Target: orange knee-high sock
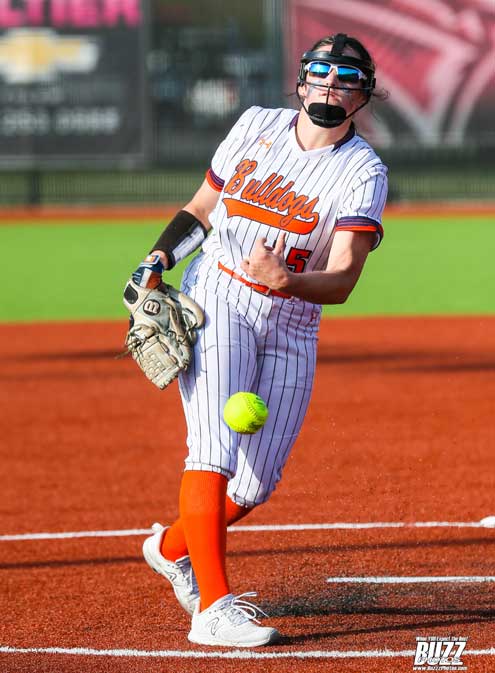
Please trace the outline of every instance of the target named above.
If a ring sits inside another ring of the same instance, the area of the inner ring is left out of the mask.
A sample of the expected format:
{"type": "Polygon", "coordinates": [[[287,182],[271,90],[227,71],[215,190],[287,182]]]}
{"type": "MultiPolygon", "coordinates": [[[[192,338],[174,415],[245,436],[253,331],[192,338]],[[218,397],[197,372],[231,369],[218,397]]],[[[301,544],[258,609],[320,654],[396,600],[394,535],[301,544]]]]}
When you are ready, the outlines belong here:
{"type": "MultiPolygon", "coordinates": [[[[161,551],[162,555],[170,561],[174,561],[188,554],[188,550],[186,542],[182,521],[179,517],[167,530],[162,542],[161,551]]],[[[232,501],[230,497],[226,496],[225,501],[225,508],[226,522],[227,526],[231,525],[247,515],[253,508],[241,506],[232,501]]]]}
{"type": "Polygon", "coordinates": [[[227,525],[229,526],[236,522],[244,517],[252,511],[253,507],[247,507],[238,505],[234,502],[227,496],[225,504],[227,525]]]}
{"type": "Polygon", "coordinates": [[[188,551],[183,527],[181,518],[178,518],[167,530],[163,538],[160,551],[163,556],[168,560],[173,562],[182,557],[188,555],[188,551]]]}
{"type": "Polygon", "coordinates": [[[188,550],[199,588],[201,599],[201,611],[207,608],[214,602],[230,592],[225,567],[226,545],[226,530],[225,503],[227,484],[227,478],[215,472],[199,471],[187,471],[183,474],[179,501],[181,518],[188,550]]]}

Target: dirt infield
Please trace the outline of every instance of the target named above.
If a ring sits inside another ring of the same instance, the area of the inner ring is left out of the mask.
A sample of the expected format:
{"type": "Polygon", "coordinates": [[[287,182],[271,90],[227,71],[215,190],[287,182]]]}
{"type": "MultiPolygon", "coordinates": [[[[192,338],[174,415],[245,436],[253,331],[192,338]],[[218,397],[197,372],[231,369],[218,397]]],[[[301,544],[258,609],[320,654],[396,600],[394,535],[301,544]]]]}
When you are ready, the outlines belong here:
{"type": "Polygon", "coordinates": [[[257,590],[259,602],[284,637],[277,646],[242,653],[190,645],[187,640],[188,620],[174,602],[171,590],[143,564],[140,550],[145,530],[155,520],[167,523],[175,517],[180,475],[185,455],[185,429],[176,385],[161,393],[146,381],[130,359],[114,359],[121,349],[125,325],[120,322],[0,326],[2,433],[2,482],[0,673],[49,673],[96,672],[273,673],[399,673],[412,671],[417,636],[468,637],[467,653],[462,657],[469,673],[495,671],[495,603],[493,590],[495,530],[474,524],[494,512],[495,317],[447,318],[342,319],[323,322],[315,387],[309,414],[280,486],[271,501],[240,523],[246,526],[228,534],[228,565],[234,592],[257,590]],[[63,537],[60,533],[77,531],[82,537],[63,537]],[[37,539],[32,533],[52,533],[52,537],[37,539]],[[440,578],[436,583],[424,583],[424,578],[440,578]]]}

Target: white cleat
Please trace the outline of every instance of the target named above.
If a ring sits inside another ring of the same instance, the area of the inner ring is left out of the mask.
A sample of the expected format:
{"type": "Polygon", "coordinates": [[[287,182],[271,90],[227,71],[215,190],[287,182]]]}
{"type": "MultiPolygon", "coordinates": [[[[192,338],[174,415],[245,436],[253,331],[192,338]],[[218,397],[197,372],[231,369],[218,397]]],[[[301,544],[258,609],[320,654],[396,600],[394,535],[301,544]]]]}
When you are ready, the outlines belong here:
{"type": "Polygon", "coordinates": [[[164,558],[160,551],[162,540],[167,528],[158,523],[152,524],[152,530],[154,534],[146,539],[143,544],[143,555],[148,565],[157,573],[163,576],[171,583],[177,599],[181,606],[191,615],[194,613],[195,608],[199,603],[200,595],[193,569],[192,568],[189,556],[184,556],[172,562],[164,558]]]}
{"type": "Polygon", "coordinates": [[[191,642],[204,645],[240,647],[253,647],[267,645],[278,640],[280,635],[275,628],[260,626],[256,617],[257,613],[267,616],[260,608],[242,599],[243,596],[256,596],[252,591],[235,597],[231,593],[218,600],[208,608],[200,612],[198,605],[192,617],[192,624],[188,638],[191,642]]]}

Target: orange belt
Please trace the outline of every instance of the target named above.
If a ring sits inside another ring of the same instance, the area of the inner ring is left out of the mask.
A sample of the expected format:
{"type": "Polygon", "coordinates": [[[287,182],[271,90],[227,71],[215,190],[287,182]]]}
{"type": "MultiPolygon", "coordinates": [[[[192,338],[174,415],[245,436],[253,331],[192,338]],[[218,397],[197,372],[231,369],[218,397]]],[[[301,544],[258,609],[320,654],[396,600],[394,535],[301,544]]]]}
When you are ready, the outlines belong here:
{"type": "Polygon", "coordinates": [[[275,296],[288,299],[291,298],[291,295],[272,289],[267,286],[260,284],[254,283],[247,280],[232,270],[226,267],[220,262],[218,262],[218,268],[225,272],[233,278],[241,282],[245,285],[249,287],[257,292],[262,294],[266,296],[275,296]]]}

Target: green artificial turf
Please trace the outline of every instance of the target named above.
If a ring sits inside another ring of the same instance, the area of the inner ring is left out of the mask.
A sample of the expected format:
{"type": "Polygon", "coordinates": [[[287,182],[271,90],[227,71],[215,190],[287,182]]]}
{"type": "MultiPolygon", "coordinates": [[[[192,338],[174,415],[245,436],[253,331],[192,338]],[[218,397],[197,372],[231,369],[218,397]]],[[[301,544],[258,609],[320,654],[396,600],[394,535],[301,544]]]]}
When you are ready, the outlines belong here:
{"type": "MultiPolygon", "coordinates": [[[[0,321],[10,321],[105,319],[125,318],[126,313],[121,298],[126,280],[163,229],[164,221],[150,220],[139,222],[130,222],[17,223],[0,227],[0,257],[4,288],[0,302],[0,321]]],[[[486,314],[495,313],[493,257],[495,246],[495,221],[490,216],[467,216],[462,217],[420,218],[389,218],[384,221],[385,237],[381,246],[369,256],[360,281],[346,304],[324,308],[326,314],[336,316],[362,315],[465,314],[486,314]]],[[[184,262],[168,276],[171,283],[178,284],[184,262]]]]}
{"type": "Polygon", "coordinates": [[[351,296],[343,306],[328,307],[333,315],[414,315],[457,314],[490,314],[495,312],[494,288],[495,280],[493,253],[495,246],[495,218],[488,216],[466,216],[462,217],[414,218],[388,219],[384,221],[385,236],[379,248],[370,254],[360,279],[351,296]]]}

